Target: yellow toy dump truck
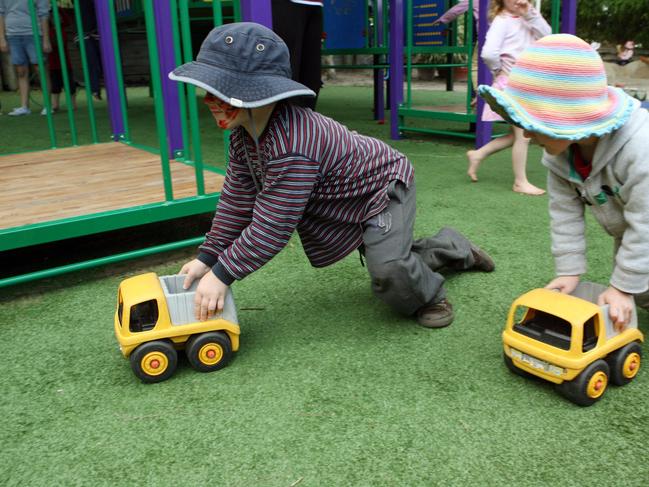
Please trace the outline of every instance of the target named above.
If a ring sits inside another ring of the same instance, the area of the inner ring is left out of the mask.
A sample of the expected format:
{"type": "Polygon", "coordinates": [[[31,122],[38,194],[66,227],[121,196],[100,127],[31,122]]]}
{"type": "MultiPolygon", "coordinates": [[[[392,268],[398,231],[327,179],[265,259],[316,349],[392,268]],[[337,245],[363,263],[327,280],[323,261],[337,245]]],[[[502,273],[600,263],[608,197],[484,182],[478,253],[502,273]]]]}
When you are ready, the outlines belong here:
{"type": "Polygon", "coordinates": [[[547,289],[535,289],[521,296],[512,304],[503,336],[505,365],[514,373],[524,376],[535,376],[554,383],[560,393],[573,402],[581,406],[589,406],[602,397],[610,381],[616,385],[625,385],[637,375],[641,362],[641,344],[644,338],[637,326],[637,316],[634,308],[631,321],[622,332],[616,331],[609,317],[608,306],[597,306],[597,296],[607,288],[591,282],[582,282],[571,296],[547,289]]]}
{"type": "Polygon", "coordinates": [[[184,275],[158,276],[154,273],[147,273],[123,280],[118,288],[117,308],[114,321],[115,332],[122,354],[129,359],[134,374],[146,383],[160,382],[169,378],[175,371],[177,364],[177,350],[184,349],[191,367],[202,372],[210,372],[224,367],[231,360],[233,353],[238,350],[240,330],[237,319],[236,310],[231,292],[227,294],[223,311],[210,320],[196,321],[194,315],[194,296],[198,281],[194,282],[189,290],[182,289],[184,275]]]}

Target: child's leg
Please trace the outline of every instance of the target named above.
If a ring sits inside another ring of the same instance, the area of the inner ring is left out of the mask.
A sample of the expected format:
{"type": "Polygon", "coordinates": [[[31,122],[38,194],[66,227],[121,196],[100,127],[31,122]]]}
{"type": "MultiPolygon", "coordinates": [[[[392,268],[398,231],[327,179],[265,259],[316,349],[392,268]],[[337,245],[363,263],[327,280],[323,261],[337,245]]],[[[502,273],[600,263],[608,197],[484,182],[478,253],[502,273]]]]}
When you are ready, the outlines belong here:
{"type": "Polygon", "coordinates": [[[546,191],[533,185],[528,180],[526,174],[526,167],[529,144],[529,139],[525,138],[523,134],[523,129],[516,127],[512,127],[514,136],[514,141],[512,149],[512,161],[514,176],[514,181],[513,190],[522,194],[535,195],[542,195],[546,191]]]}
{"type": "Polygon", "coordinates": [[[456,270],[468,270],[472,269],[490,272],[496,268],[490,256],[455,229],[448,227],[444,227],[434,236],[416,240],[412,247],[413,252],[419,254],[427,265],[434,271],[439,271],[444,268],[456,270]]]}
{"type": "Polygon", "coordinates": [[[473,182],[478,181],[477,174],[478,169],[483,160],[489,156],[510,146],[514,143],[514,135],[510,133],[507,135],[493,139],[482,147],[476,150],[471,150],[466,153],[469,163],[467,173],[473,182]]]}
{"type": "Polygon", "coordinates": [[[390,201],[388,207],[382,212],[364,223],[363,241],[365,258],[373,292],[380,299],[404,315],[412,315],[425,305],[441,301],[446,296],[443,287],[444,277],[429,268],[419,254],[410,251],[413,241],[412,235],[415,217],[415,191],[414,182],[409,189],[402,183],[394,181],[389,187],[388,194],[390,201]]]}

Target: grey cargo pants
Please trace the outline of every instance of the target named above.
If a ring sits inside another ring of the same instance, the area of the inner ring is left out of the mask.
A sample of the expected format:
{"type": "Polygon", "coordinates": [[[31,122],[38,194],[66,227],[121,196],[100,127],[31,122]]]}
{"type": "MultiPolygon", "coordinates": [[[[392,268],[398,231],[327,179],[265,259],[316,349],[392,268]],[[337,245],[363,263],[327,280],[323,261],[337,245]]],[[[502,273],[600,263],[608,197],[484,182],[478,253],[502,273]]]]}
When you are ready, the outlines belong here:
{"type": "Polygon", "coordinates": [[[392,181],[388,188],[389,204],[382,212],[363,223],[364,254],[371,280],[372,290],[377,297],[404,315],[411,315],[424,305],[437,302],[445,298],[444,277],[436,271],[445,268],[463,270],[471,268],[475,262],[471,249],[471,242],[459,232],[447,227],[442,229],[434,236],[413,241],[413,231],[416,209],[416,194],[414,182],[409,188],[399,181],[392,181]]]}

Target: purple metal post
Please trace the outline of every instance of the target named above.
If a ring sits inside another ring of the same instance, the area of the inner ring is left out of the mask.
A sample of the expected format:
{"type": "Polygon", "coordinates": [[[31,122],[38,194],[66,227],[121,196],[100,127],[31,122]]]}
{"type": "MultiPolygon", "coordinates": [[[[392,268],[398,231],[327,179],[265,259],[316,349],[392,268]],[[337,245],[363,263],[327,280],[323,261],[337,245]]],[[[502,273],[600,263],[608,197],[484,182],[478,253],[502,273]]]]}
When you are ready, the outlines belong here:
{"type": "MultiPolygon", "coordinates": [[[[485,103],[482,97],[478,96],[476,116],[476,136],[475,147],[480,148],[491,140],[492,130],[492,123],[481,121],[485,103]]],[[[478,53],[480,53],[485,41],[486,35],[488,28],[488,21],[487,14],[489,6],[489,0],[474,0],[479,2],[478,37],[478,53]]],[[[492,77],[487,67],[483,62],[480,56],[478,56],[478,85],[484,84],[489,86],[492,81],[492,77]]]]}
{"type": "Polygon", "coordinates": [[[118,140],[124,136],[125,132],[123,115],[120,102],[119,85],[117,77],[116,62],[112,37],[112,33],[110,17],[110,9],[113,3],[103,0],[95,0],[95,10],[96,14],[103,71],[104,82],[106,90],[107,104],[112,129],[113,139],[118,140]]]}
{"type": "Polygon", "coordinates": [[[272,29],[272,17],[271,0],[240,0],[242,20],[249,22],[255,22],[272,29]]]}
{"type": "Polygon", "coordinates": [[[577,3],[577,0],[565,0],[562,2],[561,19],[561,32],[563,33],[576,34],[577,3]]]}
{"type": "Polygon", "coordinates": [[[182,157],[184,150],[178,92],[176,84],[168,78],[168,74],[176,67],[171,11],[170,2],[152,2],[154,13],[159,56],[161,81],[165,118],[167,130],[169,155],[171,159],[182,157]]]}
{"type": "Polygon", "coordinates": [[[399,121],[398,108],[404,97],[403,86],[403,78],[404,26],[404,4],[403,0],[391,0],[390,7],[390,26],[389,49],[389,60],[390,72],[389,77],[390,98],[389,102],[391,112],[390,116],[391,130],[391,139],[396,140],[400,139],[399,128],[399,121]]]}
{"type": "MultiPolygon", "coordinates": [[[[375,119],[382,123],[385,119],[384,78],[384,69],[374,69],[374,111],[375,119]]],[[[373,47],[381,47],[384,45],[383,18],[383,0],[376,0],[376,9],[374,21],[375,22],[377,45],[373,47]]],[[[374,55],[375,59],[383,61],[383,55],[374,55]]]]}

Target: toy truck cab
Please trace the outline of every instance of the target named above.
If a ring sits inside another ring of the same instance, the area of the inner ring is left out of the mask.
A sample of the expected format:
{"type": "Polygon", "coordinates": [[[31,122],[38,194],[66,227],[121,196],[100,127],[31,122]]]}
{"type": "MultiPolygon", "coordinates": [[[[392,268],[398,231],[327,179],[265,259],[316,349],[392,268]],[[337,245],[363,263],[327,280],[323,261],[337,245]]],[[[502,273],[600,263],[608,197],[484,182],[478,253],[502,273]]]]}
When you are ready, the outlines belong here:
{"type": "Polygon", "coordinates": [[[190,364],[197,370],[206,372],[223,368],[230,360],[233,352],[238,351],[240,330],[231,293],[227,295],[223,312],[206,321],[196,321],[194,317],[194,298],[197,280],[188,291],[181,288],[185,276],[174,275],[158,277],[155,273],[147,273],[124,280],[119,286],[114,324],[115,333],[123,356],[129,358],[135,375],[145,382],[159,382],[168,378],[174,373],[177,363],[177,350],[184,349],[190,364]]]}
{"type": "Polygon", "coordinates": [[[635,377],[640,367],[642,334],[638,329],[635,308],[631,321],[622,332],[616,331],[609,317],[608,306],[601,307],[596,304],[597,296],[607,288],[593,283],[585,282],[580,284],[572,296],[545,289],[535,289],[521,296],[512,304],[503,336],[504,360],[508,368],[519,375],[533,375],[556,384],[559,391],[569,399],[582,406],[590,405],[603,396],[609,382],[623,386],[635,377]]]}

